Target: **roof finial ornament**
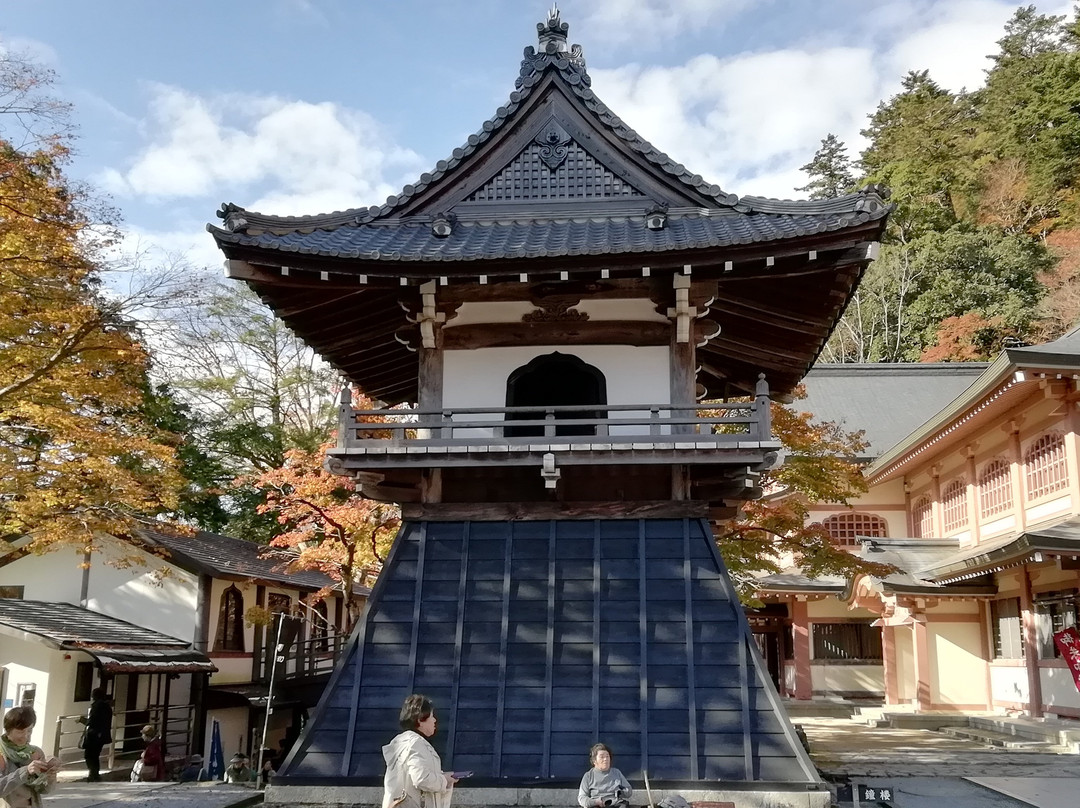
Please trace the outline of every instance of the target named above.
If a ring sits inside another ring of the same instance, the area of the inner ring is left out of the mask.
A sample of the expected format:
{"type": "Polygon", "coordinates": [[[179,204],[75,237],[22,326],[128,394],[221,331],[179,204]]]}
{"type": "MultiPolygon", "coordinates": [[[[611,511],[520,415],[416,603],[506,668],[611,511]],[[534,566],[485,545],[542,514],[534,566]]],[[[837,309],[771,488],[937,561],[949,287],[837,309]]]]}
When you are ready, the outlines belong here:
{"type": "Polygon", "coordinates": [[[546,22],[537,24],[540,52],[551,54],[567,51],[567,44],[568,24],[561,21],[561,15],[557,3],[553,3],[546,22]]]}

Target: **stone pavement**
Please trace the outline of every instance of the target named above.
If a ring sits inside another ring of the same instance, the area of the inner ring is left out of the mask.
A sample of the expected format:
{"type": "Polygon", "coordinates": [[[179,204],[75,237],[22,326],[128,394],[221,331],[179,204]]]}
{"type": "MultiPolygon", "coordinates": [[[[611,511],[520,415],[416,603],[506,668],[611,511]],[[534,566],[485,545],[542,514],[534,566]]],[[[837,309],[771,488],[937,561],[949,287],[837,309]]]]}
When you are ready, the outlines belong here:
{"type": "Polygon", "coordinates": [[[889,787],[894,792],[892,804],[900,808],[929,808],[942,805],[951,808],[1061,808],[1080,805],[1080,756],[988,748],[977,743],[926,730],[873,727],[846,718],[804,715],[792,718],[805,731],[813,761],[827,781],[841,785],[869,784],[889,787]]]}
{"type": "Polygon", "coordinates": [[[218,783],[138,783],[105,781],[96,783],[61,781],[44,799],[44,808],[242,808],[262,802],[262,792],[241,786],[218,783]]]}
{"type": "MultiPolygon", "coordinates": [[[[895,808],[1072,808],[1080,805],[1080,755],[988,748],[974,742],[927,730],[875,727],[835,715],[835,710],[807,715],[805,706],[792,718],[805,732],[813,760],[827,781],[837,786],[843,808],[854,805],[847,789],[864,784],[889,788],[895,808]]],[[[45,808],[237,808],[262,801],[262,794],[249,788],[219,784],[165,784],[114,782],[90,783],[69,781],[80,773],[74,770],[61,773],[65,779],[45,801],[45,808]]]]}

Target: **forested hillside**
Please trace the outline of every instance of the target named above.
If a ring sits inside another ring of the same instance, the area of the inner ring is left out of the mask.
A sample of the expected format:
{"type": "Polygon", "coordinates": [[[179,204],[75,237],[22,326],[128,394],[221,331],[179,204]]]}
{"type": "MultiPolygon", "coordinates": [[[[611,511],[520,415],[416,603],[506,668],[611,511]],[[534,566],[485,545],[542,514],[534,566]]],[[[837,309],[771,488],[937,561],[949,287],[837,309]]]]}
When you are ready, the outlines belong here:
{"type": "Polygon", "coordinates": [[[830,133],[804,170],[811,180],[804,188],[814,199],[834,196],[873,182],[890,187],[895,208],[880,259],[872,265],[821,358],[830,362],[987,360],[1008,344],[1041,342],[1060,335],[1080,321],[1080,38],[1079,5],[1071,18],[1041,15],[1031,6],[1020,8],[1007,24],[982,89],[953,93],[939,86],[928,72],[911,72],[903,80],[901,93],[879,104],[862,133],[870,143],[856,160],[850,157],[844,144],[830,133]]]}

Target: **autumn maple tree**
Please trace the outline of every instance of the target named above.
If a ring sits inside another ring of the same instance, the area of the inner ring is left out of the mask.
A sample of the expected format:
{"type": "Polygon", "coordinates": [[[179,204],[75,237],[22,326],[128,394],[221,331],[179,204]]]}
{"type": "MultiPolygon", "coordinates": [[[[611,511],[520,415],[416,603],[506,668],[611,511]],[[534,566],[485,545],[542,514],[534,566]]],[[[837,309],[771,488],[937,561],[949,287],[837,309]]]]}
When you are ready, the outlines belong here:
{"type": "MultiPolygon", "coordinates": [[[[807,577],[827,575],[850,577],[860,573],[884,575],[892,571],[892,567],[867,562],[837,546],[820,523],[807,523],[811,503],[845,504],[868,490],[857,456],[867,447],[861,432],[848,432],[833,423],[816,421],[811,413],[799,412],[795,408],[774,402],[771,407],[773,435],[784,445],[785,461],[779,468],[761,473],[760,485],[764,494],[761,498],[743,503],[736,517],[721,524],[716,534],[719,550],[742,596],[752,601],[758,576],[780,572],[788,565],[796,566],[807,577]]],[[[805,395],[801,386],[797,395],[805,395]]]]}
{"type": "Polygon", "coordinates": [[[356,481],[348,477],[332,474],[323,467],[328,442],[317,451],[295,449],[287,451],[283,466],[263,472],[252,483],[265,493],[266,501],[259,508],[260,512],[274,515],[285,531],[270,541],[270,546],[279,549],[288,562],[287,570],[317,570],[328,576],[339,586],[349,610],[349,627],[353,625],[358,615],[352,593],[359,577],[365,569],[381,566],[400,524],[400,511],[395,504],[374,501],[363,496],[356,481]]]}
{"type": "MultiPolygon", "coordinates": [[[[133,298],[109,293],[102,281],[106,250],[117,236],[113,225],[63,173],[70,152],[60,137],[34,137],[32,146],[20,150],[2,125],[17,118],[0,119],[0,556],[11,551],[13,539],[29,536],[17,553],[40,552],[59,542],[90,544],[96,531],[126,532],[134,515],[146,515],[172,509],[178,484],[170,438],[149,426],[140,412],[149,360],[128,317],[133,298]]],[[[15,94],[20,115],[32,114],[33,85],[21,86],[15,94]]],[[[29,81],[34,72],[24,64],[20,80],[29,81]]],[[[0,99],[10,98],[13,89],[0,87],[0,99]]],[[[0,113],[11,112],[11,105],[0,104],[0,113]]]]}

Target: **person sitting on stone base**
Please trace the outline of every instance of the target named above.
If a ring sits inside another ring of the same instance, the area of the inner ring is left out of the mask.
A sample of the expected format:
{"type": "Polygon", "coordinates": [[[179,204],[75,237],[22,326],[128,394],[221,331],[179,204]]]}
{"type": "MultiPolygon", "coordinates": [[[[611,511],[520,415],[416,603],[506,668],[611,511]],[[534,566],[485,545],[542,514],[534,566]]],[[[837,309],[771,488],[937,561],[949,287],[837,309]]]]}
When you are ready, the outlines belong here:
{"type": "Polygon", "coordinates": [[[579,789],[578,802],[581,808],[627,808],[633,789],[619,769],[612,767],[612,752],[604,743],[598,743],[590,748],[590,761],[593,767],[584,774],[579,789]]]}

